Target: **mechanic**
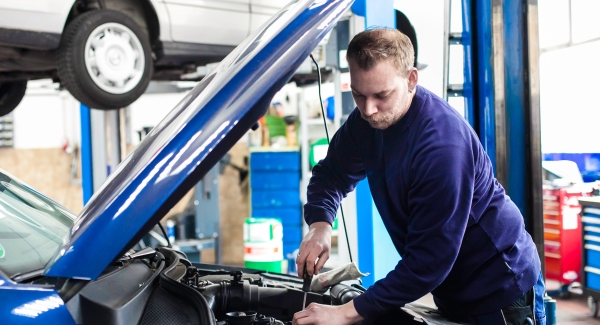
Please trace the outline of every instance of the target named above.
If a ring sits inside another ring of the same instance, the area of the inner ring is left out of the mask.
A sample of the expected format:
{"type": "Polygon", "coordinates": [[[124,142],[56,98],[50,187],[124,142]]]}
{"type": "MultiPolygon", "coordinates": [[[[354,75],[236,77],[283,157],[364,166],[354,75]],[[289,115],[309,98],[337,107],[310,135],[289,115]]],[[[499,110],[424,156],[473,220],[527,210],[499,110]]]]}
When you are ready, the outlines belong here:
{"type": "Polygon", "coordinates": [[[304,238],[296,262],[300,278],[305,264],[309,275],[317,274],[322,268],[330,255],[332,225],[340,202],[366,176],[374,201],[394,245],[402,258],[392,271],[351,302],[341,306],[311,304],[306,309],[295,314],[293,324],[351,324],[364,319],[372,320],[417,299],[431,291],[439,310],[454,320],[467,321],[473,324],[528,324],[529,320],[545,325],[543,298],[544,288],[539,257],[533,240],[525,230],[523,216],[494,177],[492,164],[476,134],[462,116],[444,100],[418,85],[418,72],[414,67],[414,50],[409,38],[397,30],[377,28],[361,32],[352,39],[347,50],[352,92],[357,107],[332,139],[326,157],[315,166],[308,188],[304,216],[311,229],[304,238]]]}

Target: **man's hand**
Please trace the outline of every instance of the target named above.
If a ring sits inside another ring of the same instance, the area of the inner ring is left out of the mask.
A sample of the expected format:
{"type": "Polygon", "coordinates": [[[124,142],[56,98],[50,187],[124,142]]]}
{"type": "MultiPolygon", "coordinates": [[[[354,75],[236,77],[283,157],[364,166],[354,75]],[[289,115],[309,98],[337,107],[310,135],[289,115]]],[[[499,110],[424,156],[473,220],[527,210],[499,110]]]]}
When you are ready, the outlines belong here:
{"type": "Polygon", "coordinates": [[[323,324],[330,325],[346,325],[355,323],[364,319],[357,313],[352,300],[350,302],[341,306],[319,305],[321,304],[312,303],[305,309],[299,312],[295,313],[292,325],[304,325],[308,324],[319,325],[323,324]]]}
{"type": "Polygon", "coordinates": [[[332,226],[327,222],[316,222],[310,225],[310,229],[300,246],[299,254],[296,260],[296,263],[299,277],[302,278],[305,264],[308,275],[311,276],[318,273],[323,267],[330,255],[332,226]],[[315,265],[315,260],[318,263],[315,265]]]}

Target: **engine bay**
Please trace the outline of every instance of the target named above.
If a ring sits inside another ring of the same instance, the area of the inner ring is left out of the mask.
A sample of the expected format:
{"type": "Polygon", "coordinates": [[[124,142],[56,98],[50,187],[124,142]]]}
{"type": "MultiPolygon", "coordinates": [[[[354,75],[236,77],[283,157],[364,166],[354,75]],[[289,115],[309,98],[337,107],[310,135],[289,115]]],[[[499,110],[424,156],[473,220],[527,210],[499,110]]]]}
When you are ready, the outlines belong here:
{"type": "MultiPolygon", "coordinates": [[[[66,303],[68,309],[78,324],[101,324],[110,325],[133,324],[148,325],[169,324],[228,325],[274,325],[291,324],[294,314],[303,309],[302,280],[292,276],[247,269],[189,262],[184,254],[171,248],[158,248],[135,252],[131,251],[111,265],[100,278],[89,283],[66,303]]],[[[436,317],[434,309],[428,309],[414,308],[400,308],[389,313],[372,322],[360,324],[454,324],[451,322],[429,322],[436,317]]],[[[340,283],[332,286],[324,293],[308,292],[305,305],[312,303],[332,305],[341,305],[350,301],[365,291],[361,285],[340,283]]]]}

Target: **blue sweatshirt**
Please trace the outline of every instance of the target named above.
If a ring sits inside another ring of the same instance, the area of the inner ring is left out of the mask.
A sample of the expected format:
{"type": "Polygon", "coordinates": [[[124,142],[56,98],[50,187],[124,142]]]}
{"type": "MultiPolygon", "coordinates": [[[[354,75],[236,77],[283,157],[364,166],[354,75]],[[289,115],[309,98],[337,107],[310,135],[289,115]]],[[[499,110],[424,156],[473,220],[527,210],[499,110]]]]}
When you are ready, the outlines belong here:
{"type": "Polygon", "coordinates": [[[387,310],[400,307],[431,292],[438,307],[458,315],[475,315],[493,312],[509,305],[533,287],[540,272],[540,260],[531,237],[525,230],[523,216],[494,177],[491,162],[472,128],[447,102],[419,86],[408,111],[402,119],[385,130],[372,129],[356,108],[333,137],[326,156],[314,169],[307,192],[307,202],[304,210],[305,220],[309,224],[320,221],[333,223],[340,200],[353,190],[358,182],[367,177],[373,199],[395,247],[402,258],[391,272],[354,300],[355,309],[363,318],[370,319],[387,310]]]}

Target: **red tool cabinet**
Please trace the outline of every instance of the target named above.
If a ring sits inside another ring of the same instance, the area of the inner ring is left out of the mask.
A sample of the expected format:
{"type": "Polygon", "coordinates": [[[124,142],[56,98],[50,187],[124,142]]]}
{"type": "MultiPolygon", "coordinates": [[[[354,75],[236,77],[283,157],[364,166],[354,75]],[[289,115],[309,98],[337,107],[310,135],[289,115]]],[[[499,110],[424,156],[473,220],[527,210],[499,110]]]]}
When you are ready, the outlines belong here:
{"type": "Polygon", "coordinates": [[[582,240],[581,235],[581,206],[578,201],[579,197],[591,196],[591,188],[587,187],[576,186],[564,188],[549,187],[545,186],[543,192],[544,234],[544,244],[546,272],[547,279],[557,280],[563,284],[567,284],[576,281],[580,278],[581,268],[581,244],[582,240]]]}

